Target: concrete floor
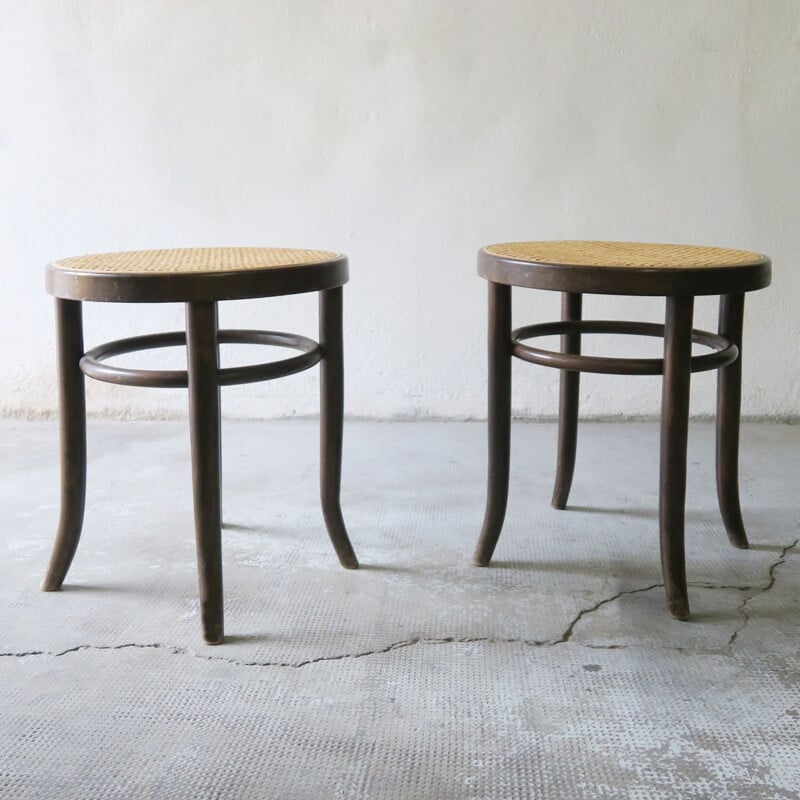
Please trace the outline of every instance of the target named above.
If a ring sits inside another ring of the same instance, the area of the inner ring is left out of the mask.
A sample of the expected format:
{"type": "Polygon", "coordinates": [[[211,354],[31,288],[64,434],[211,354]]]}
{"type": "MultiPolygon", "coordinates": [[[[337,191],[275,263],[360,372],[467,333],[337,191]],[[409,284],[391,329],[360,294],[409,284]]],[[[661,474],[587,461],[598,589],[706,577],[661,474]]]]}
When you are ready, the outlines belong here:
{"type": "Polygon", "coordinates": [[[800,426],[746,425],[742,433],[742,496],[753,549],[739,552],[728,545],[716,507],[713,476],[713,426],[701,423],[691,426],[687,510],[687,555],[693,622],[675,622],[665,612],[657,546],[657,426],[652,424],[582,424],[571,509],[560,513],[549,508],[556,430],[551,424],[515,424],[510,509],[492,569],[478,569],[469,562],[484,510],[485,424],[348,423],[342,504],[362,570],[339,569],[324,530],[317,501],[316,422],[226,422],[224,430],[226,645],[214,648],[202,645],[198,616],[186,423],[91,422],[88,511],[83,540],[63,593],[38,593],[57,517],[56,423],[5,422],[0,425],[0,492],[4,523],[0,543],[0,792],[3,798],[706,798],[800,798],[800,426]]]}

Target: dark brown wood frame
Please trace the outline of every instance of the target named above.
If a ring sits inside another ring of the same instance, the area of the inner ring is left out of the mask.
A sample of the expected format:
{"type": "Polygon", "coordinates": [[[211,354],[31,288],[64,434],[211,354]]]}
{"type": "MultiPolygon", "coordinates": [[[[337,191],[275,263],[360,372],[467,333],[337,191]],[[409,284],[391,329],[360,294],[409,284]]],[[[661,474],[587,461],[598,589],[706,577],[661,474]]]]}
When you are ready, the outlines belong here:
{"type": "Polygon", "coordinates": [[[156,387],[188,387],[189,396],[194,502],[201,613],[204,640],[210,644],[221,644],[224,638],[221,535],[220,387],[283,377],[320,364],[320,444],[321,454],[320,487],[323,516],[338,559],[344,568],[357,569],[358,561],[347,534],[340,503],[343,409],[342,285],[348,280],[347,260],[343,256],[330,262],[290,268],[180,275],[120,275],[66,271],[52,266],[48,268],[48,290],[56,296],[61,434],[61,500],[58,533],[42,589],[48,591],[60,590],[77,549],[84,519],[86,488],[86,417],[84,376],[125,385],[156,387]],[[113,341],[83,352],[82,300],[125,302],[186,302],[186,332],[165,333],[113,341]],[[319,291],[319,343],[303,336],[269,331],[218,331],[218,300],[270,296],[309,291],[319,291]],[[187,349],[187,371],[157,371],[115,367],[103,362],[114,355],[183,344],[187,349]],[[298,349],[301,355],[263,364],[226,368],[219,367],[219,345],[225,343],[254,343],[298,349]]]}
{"type": "Polygon", "coordinates": [[[565,509],[575,467],[579,397],[579,373],[583,371],[610,374],[663,374],[662,395],[659,516],[662,571],[668,608],[673,618],[689,619],[684,540],[686,473],[690,380],[692,372],[718,368],[717,429],[717,489],[722,516],[731,545],[741,548],[749,547],[741,514],[738,484],[738,453],[741,395],[741,359],[744,293],[769,285],[771,274],[769,259],[742,266],[680,269],[621,268],[531,264],[494,256],[482,250],[479,255],[479,274],[488,280],[488,353],[488,474],[486,511],[473,561],[479,566],[488,566],[501,532],[507,505],[509,483],[512,357],[561,369],[557,470],[552,505],[559,509],[565,509]],[[665,324],[581,320],[583,293],[666,296],[665,324]],[[631,359],[580,356],[582,334],[599,332],[662,336],[664,340],[664,359],[631,359]],[[562,291],[562,321],[511,329],[511,286],[562,291]],[[718,334],[692,329],[694,295],[721,294],[718,334]],[[560,354],[522,344],[524,339],[561,333],[560,354]],[[711,347],[712,353],[691,357],[692,341],[711,347]]]}

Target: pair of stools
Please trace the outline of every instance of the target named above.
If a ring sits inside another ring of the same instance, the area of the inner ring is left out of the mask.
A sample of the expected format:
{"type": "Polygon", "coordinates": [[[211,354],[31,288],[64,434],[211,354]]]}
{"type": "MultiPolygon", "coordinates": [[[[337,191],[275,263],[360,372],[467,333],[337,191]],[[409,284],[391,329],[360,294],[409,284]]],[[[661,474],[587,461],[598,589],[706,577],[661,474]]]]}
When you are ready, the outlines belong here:
{"type": "MultiPolygon", "coordinates": [[[[86,479],[86,421],[84,376],[119,384],[150,387],[189,387],[194,505],[203,638],[212,645],[223,641],[223,606],[221,540],[220,387],[283,377],[320,364],[321,496],[324,521],[342,567],[358,567],[340,509],[343,397],[342,288],[349,278],[346,256],[324,251],[262,248],[207,248],[114,253],[63,259],[47,266],[47,289],[56,299],[61,427],[61,507],[57,538],[42,589],[59,590],[78,546],[84,515],[86,479]],[[116,340],[84,352],[81,302],[183,302],[186,309],[186,331],[116,340]],[[217,302],[319,291],[319,342],[287,332],[218,329],[217,302]],[[115,367],[106,360],[120,354],[175,345],[187,346],[187,371],[158,371],[115,367]],[[221,369],[218,346],[229,343],[255,343],[290,348],[300,353],[276,362],[221,369]]],[[[769,285],[771,261],[758,253],[708,247],[602,242],[526,242],[488,246],[479,252],[479,272],[489,284],[489,458],[487,511],[474,559],[479,566],[488,565],[501,531],[507,503],[509,475],[512,357],[561,369],[557,475],[552,505],[565,508],[576,458],[579,372],[663,376],[659,515],[662,569],[669,612],[678,619],[689,618],[684,549],[684,517],[690,373],[718,368],[717,451],[717,488],[723,519],[732,545],[748,547],[738,496],[738,457],[744,293],[769,285]],[[581,301],[584,293],[657,296],[666,297],[666,324],[582,320],[581,301]],[[580,354],[583,333],[617,333],[664,337],[664,359],[588,357],[580,354]],[[562,291],[562,321],[511,329],[511,287],[562,291]],[[720,295],[719,333],[693,330],[693,303],[697,295],[720,295]],[[530,338],[561,334],[560,353],[525,345],[530,338]],[[710,347],[710,352],[692,357],[692,342],[710,347]]]]}

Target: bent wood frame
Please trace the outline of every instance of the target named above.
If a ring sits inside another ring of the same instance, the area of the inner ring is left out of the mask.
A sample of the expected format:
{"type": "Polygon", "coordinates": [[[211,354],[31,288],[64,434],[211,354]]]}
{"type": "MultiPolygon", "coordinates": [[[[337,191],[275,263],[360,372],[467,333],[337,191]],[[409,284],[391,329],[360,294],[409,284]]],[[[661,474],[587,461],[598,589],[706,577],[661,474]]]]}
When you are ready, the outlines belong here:
{"type": "MultiPolygon", "coordinates": [[[[479,260],[479,273],[488,279],[488,458],[487,499],[483,525],[473,558],[477,566],[489,565],[504,523],[509,485],[512,357],[561,370],[557,471],[552,503],[557,509],[565,509],[573,477],[577,443],[579,373],[663,375],[660,456],[659,518],[662,570],[668,608],[673,617],[683,620],[690,618],[685,568],[684,527],[690,378],[693,372],[718,369],[717,427],[717,485],[720,508],[728,538],[735,547],[749,547],[741,514],[738,484],[738,452],[741,393],[741,359],[744,291],[769,284],[769,261],[739,271],[721,295],[718,334],[697,330],[692,327],[694,300],[693,294],[666,295],[665,325],[615,321],[581,321],[582,293],[562,290],[562,321],[511,329],[512,278],[527,288],[556,288],[552,280],[585,286],[603,286],[603,293],[627,294],[623,277],[616,271],[616,283],[609,282],[615,271],[599,267],[600,284],[581,268],[571,271],[583,275],[572,279],[569,272],[555,268],[542,274],[538,268],[518,274],[516,265],[489,258],[484,251],[479,260]],[[664,353],[663,359],[636,359],[581,356],[582,334],[606,332],[663,337],[664,353]],[[525,339],[561,334],[561,353],[543,350],[522,343],[525,339]],[[692,357],[692,342],[708,346],[713,352],[692,357]]],[[[726,288],[717,283],[721,275],[715,271],[714,281],[704,276],[697,288],[700,295],[710,288],[726,288]]],[[[655,275],[644,275],[644,286],[666,288],[655,275]]]]}
{"type": "Polygon", "coordinates": [[[74,274],[48,267],[48,288],[56,297],[61,445],[61,499],[58,531],[42,590],[57,591],[62,585],[79,544],[85,508],[87,463],[86,436],[85,376],[122,385],[188,388],[189,402],[195,523],[201,615],[204,639],[209,644],[220,644],[224,639],[221,536],[220,387],[274,379],[320,365],[320,492],[323,516],[330,538],[342,567],[354,569],[359,566],[344,524],[340,502],[343,419],[343,285],[348,279],[346,258],[341,257],[325,263],[282,269],[252,270],[248,272],[173,276],[74,274]],[[125,302],[185,302],[186,332],[173,332],[127,338],[102,344],[84,353],[82,306],[83,300],[125,302]],[[217,300],[272,296],[317,290],[319,299],[319,342],[294,334],[270,331],[218,330],[217,300]],[[187,371],[166,371],[123,368],[106,363],[107,358],[144,349],[185,345],[187,350],[187,371]],[[219,366],[219,345],[227,343],[254,343],[298,350],[300,354],[269,363],[223,368],[219,366]]]}
{"type": "MultiPolygon", "coordinates": [[[[80,368],[84,374],[98,380],[127,386],[162,388],[187,388],[189,384],[189,372],[149,370],[117,367],[104,363],[105,359],[124,354],[158,348],[187,345],[187,334],[179,331],[116,340],[96,347],[86,353],[80,360],[80,368]]],[[[300,350],[302,355],[261,364],[216,369],[216,381],[219,386],[237,385],[270,380],[298,373],[314,366],[325,356],[320,345],[312,339],[298,335],[279,332],[247,330],[219,330],[216,338],[217,344],[260,344],[300,350]]]]}

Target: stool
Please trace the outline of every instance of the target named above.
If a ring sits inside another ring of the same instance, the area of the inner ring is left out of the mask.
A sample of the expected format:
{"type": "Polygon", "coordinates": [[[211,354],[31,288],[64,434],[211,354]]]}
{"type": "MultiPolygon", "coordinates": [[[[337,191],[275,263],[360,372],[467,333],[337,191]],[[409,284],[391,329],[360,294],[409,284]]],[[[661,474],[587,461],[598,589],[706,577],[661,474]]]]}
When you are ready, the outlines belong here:
{"type": "Polygon", "coordinates": [[[61,440],[61,506],[57,537],[42,590],[59,590],[78,546],[84,516],[86,479],[86,420],[84,375],[111,383],[145,387],[188,387],[189,397],[194,506],[201,614],[204,639],[211,645],[223,642],[223,607],[221,541],[220,387],[269,380],[299,372],[320,363],[321,501],[327,530],[342,566],[355,569],[359,565],[346,532],[339,501],[341,468],[343,405],[342,288],[349,278],[346,256],[324,251],[262,248],[200,248],[125,252],[68,258],[54,262],[47,267],[47,289],[56,299],[61,440]],[[82,301],[151,303],[184,302],[187,330],[117,340],[83,352],[82,301]],[[269,297],[319,291],[319,343],[302,336],[280,332],[218,329],[217,301],[269,297]],[[187,371],[164,371],[121,368],[104,362],[111,357],[152,348],[187,345],[187,371]],[[296,349],[300,354],[275,362],[226,368],[219,366],[219,345],[223,343],[253,343],[296,349]]]}
{"type": "Polygon", "coordinates": [[[579,372],[633,375],[663,375],[662,394],[659,512],[661,563],[668,608],[673,617],[684,620],[689,617],[684,548],[684,525],[690,373],[718,368],[716,448],[718,498],[728,537],[735,547],[749,547],[741,515],[738,487],[738,456],[741,386],[741,357],[744,293],[769,286],[771,274],[770,259],[756,253],[712,247],[606,242],[552,241],[511,243],[488,246],[479,252],[478,273],[489,282],[489,392],[488,415],[489,449],[488,491],[484,523],[473,561],[480,566],[488,566],[500,534],[506,511],[509,476],[511,396],[511,357],[561,370],[557,469],[552,505],[560,510],[566,506],[574,469],[577,437],[579,372]],[[665,324],[581,320],[582,295],[586,293],[666,297],[665,324]],[[587,333],[616,333],[664,337],[664,359],[588,357],[580,355],[581,335],[587,333]],[[562,322],[535,324],[511,331],[511,286],[562,292],[562,322]],[[718,334],[693,329],[693,299],[699,295],[720,295],[718,334]],[[527,339],[560,333],[561,353],[524,345],[527,339]],[[712,352],[692,357],[692,342],[708,346],[712,352]]]}

